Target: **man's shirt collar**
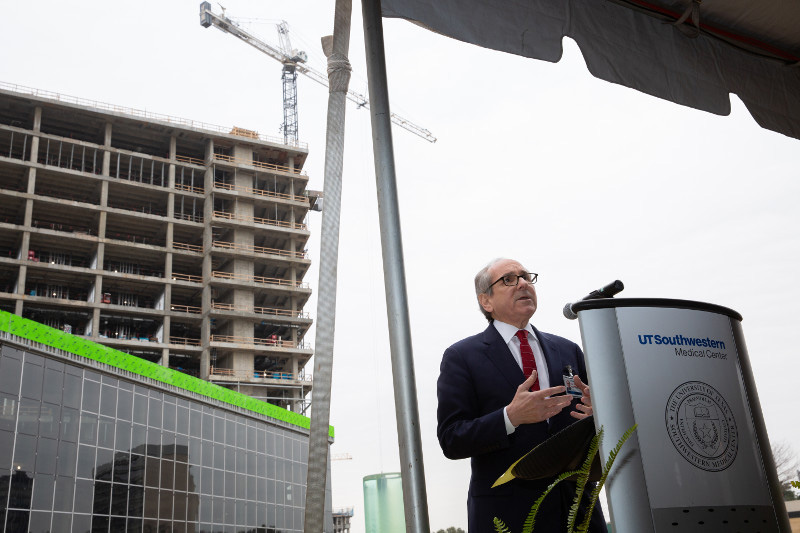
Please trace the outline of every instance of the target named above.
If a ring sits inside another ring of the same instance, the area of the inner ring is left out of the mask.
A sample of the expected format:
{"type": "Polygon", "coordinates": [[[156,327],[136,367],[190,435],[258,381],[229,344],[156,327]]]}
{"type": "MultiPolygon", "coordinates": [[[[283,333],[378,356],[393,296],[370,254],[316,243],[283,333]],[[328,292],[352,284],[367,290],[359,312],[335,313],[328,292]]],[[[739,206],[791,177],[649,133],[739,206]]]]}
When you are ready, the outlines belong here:
{"type": "MultiPolygon", "coordinates": [[[[498,332],[501,336],[507,345],[520,329],[515,326],[494,319],[493,324],[498,332]]],[[[529,337],[533,339],[536,343],[540,343],[533,329],[532,325],[529,322],[524,329],[529,333],[529,337]]]]}

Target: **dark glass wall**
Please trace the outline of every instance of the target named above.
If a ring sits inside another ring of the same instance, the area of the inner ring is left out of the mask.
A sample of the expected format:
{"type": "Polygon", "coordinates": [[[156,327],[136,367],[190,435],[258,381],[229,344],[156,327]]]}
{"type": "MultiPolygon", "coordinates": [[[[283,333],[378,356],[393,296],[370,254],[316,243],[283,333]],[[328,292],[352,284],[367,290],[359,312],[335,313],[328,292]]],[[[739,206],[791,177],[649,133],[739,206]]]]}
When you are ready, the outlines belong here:
{"type": "Polygon", "coordinates": [[[173,532],[234,533],[302,531],[308,451],[308,435],[260,420],[58,360],[3,345],[0,351],[0,532],[173,532]]]}

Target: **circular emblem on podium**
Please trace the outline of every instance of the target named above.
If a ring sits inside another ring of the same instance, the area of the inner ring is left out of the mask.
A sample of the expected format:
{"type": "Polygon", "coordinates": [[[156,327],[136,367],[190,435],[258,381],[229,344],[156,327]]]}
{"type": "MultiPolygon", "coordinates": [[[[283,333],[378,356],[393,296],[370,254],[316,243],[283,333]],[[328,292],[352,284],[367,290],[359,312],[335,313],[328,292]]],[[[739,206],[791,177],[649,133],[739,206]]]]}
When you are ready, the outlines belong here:
{"type": "Polygon", "coordinates": [[[710,385],[699,381],[691,381],[682,384],[675,389],[667,401],[665,417],[666,427],[670,440],[680,454],[690,463],[696,467],[708,471],[720,471],[729,467],[735,459],[738,448],[738,433],[732,411],[723,396],[710,385]]]}

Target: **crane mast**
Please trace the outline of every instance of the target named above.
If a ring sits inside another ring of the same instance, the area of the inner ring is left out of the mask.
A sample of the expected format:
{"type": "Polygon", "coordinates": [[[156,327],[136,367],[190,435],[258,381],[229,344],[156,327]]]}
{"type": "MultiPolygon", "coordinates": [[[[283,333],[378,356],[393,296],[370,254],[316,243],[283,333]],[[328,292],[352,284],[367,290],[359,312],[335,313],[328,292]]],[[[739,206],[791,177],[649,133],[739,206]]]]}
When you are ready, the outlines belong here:
{"type": "Polygon", "coordinates": [[[283,100],[283,109],[284,121],[281,128],[284,135],[284,143],[293,145],[297,143],[298,139],[298,123],[297,100],[297,74],[296,67],[285,63],[282,70],[283,100]]]}
{"type": "MultiPolygon", "coordinates": [[[[278,32],[281,43],[280,48],[270,45],[245,30],[224,14],[213,13],[209,1],[203,1],[200,5],[200,22],[203,27],[213,26],[238,38],[281,63],[283,67],[282,73],[284,122],[282,126],[285,144],[296,144],[298,128],[297,97],[297,72],[328,88],[328,76],[306,65],[307,55],[291,48],[288,32],[288,26],[285,21],[278,25],[278,32]]],[[[438,140],[427,130],[393,112],[390,119],[392,123],[432,143],[438,140]]],[[[360,107],[369,108],[369,102],[366,96],[349,89],[345,97],[360,107]]]]}

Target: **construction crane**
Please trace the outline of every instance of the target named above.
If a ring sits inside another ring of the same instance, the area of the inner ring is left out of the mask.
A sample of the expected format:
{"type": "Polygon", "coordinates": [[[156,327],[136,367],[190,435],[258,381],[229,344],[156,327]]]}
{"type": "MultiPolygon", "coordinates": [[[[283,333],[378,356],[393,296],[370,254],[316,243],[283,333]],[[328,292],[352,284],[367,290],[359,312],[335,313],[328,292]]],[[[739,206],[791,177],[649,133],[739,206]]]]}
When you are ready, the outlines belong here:
{"type": "MultiPolygon", "coordinates": [[[[222,31],[235,36],[276,60],[282,64],[283,100],[284,121],[282,127],[285,144],[296,144],[298,139],[297,87],[296,82],[298,72],[328,88],[328,77],[307,65],[307,56],[305,52],[292,49],[288,32],[288,24],[284,21],[277,25],[280,43],[280,48],[268,44],[240,27],[236,22],[225,15],[224,8],[222,14],[212,13],[210,1],[203,1],[200,5],[200,22],[203,27],[214,26],[222,31]]],[[[438,140],[429,131],[392,112],[391,119],[392,123],[432,143],[438,140]]],[[[357,104],[358,107],[369,108],[369,100],[363,95],[348,89],[347,98],[357,104]]]]}

